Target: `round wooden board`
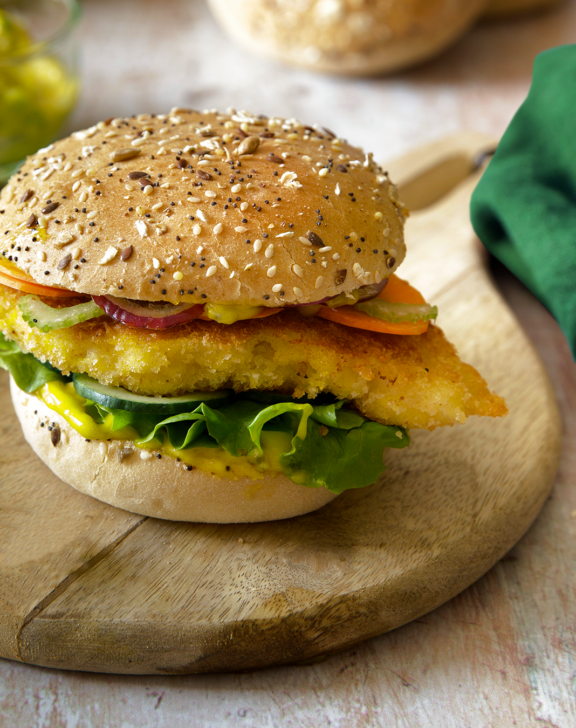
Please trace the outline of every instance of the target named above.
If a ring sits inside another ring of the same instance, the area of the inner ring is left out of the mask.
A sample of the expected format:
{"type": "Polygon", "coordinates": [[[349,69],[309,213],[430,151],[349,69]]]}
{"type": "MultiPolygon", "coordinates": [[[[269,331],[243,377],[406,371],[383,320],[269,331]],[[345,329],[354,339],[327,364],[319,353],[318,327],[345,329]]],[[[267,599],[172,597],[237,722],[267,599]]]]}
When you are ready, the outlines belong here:
{"type": "MultiPolygon", "coordinates": [[[[126,513],[79,494],[54,477],[27,447],[12,412],[6,375],[0,378],[0,405],[5,414],[0,427],[3,446],[0,456],[0,656],[39,665],[87,671],[169,674],[241,670],[311,660],[399,626],[437,607],[480,577],[523,535],[538,513],[552,485],[560,450],[560,427],[556,405],[542,364],[488,277],[483,254],[468,223],[468,202],[475,180],[471,178],[439,202],[412,217],[407,228],[409,256],[401,271],[441,308],[440,324],[466,360],[478,368],[493,389],[506,397],[511,415],[501,420],[472,418],[464,427],[414,433],[411,449],[387,452],[388,467],[382,482],[363,490],[347,492],[321,510],[304,517],[268,524],[217,526],[165,522],[126,513]]],[[[438,152],[472,157],[486,142],[474,136],[437,146],[438,152]]],[[[414,174],[414,157],[394,166],[401,179],[403,168],[414,174]]]]}

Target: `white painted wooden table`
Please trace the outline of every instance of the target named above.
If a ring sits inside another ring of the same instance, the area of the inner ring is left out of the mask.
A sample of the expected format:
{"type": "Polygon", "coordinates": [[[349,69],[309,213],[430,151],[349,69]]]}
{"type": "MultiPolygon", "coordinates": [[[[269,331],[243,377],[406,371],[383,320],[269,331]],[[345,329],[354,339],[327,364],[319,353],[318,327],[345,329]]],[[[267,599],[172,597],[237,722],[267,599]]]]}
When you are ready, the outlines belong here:
{"type": "MultiPolygon", "coordinates": [[[[506,558],[466,592],[419,621],[313,666],[276,669],[251,674],[173,677],[130,677],[54,671],[0,660],[0,727],[29,728],[146,728],[156,726],[283,728],[426,726],[442,728],[529,726],[571,728],[576,725],[576,487],[576,367],[556,324],[538,302],[500,268],[495,273],[503,291],[543,357],[557,392],[565,428],[565,444],[557,485],[536,524],[506,558]]],[[[533,58],[540,50],[576,39],[576,4],[569,3],[549,14],[512,22],[480,25],[441,58],[424,67],[388,79],[352,80],[318,76],[264,62],[241,52],[217,29],[200,0],[85,0],[85,93],[72,126],[85,126],[101,118],[150,111],[160,112],[178,104],[202,108],[235,106],[320,123],[372,151],[380,161],[394,157],[421,143],[466,128],[500,136],[528,89],[533,58]]]]}

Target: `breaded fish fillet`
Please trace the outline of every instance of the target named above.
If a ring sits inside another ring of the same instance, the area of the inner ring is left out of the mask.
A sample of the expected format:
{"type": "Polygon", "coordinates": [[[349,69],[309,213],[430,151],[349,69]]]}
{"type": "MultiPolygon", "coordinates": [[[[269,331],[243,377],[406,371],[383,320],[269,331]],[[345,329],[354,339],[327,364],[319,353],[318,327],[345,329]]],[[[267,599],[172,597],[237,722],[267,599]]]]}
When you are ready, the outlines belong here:
{"type": "Polygon", "coordinates": [[[292,309],[268,318],[237,322],[228,326],[198,320],[163,332],[132,328],[105,317],[48,333],[31,328],[23,320],[17,305],[19,293],[0,285],[0,330],[22,348],[65,372],[84,372],[104,383],[122,386],[134,392],[152,395],[163,395],[231,387],[238,391],[251,389],[278,390],[298,397],[326,392],[351,400],[366,417],[383,423],[424,429],[464,422],[470,415],[501,416],[508,412],[503,400],[490,392],[481,376],[470,366],[460,361],[453,347],[438,327],[432,325],[426,334],[415,336],[384,335],[345,327],[322,319],[303,317],[292,309]]]}

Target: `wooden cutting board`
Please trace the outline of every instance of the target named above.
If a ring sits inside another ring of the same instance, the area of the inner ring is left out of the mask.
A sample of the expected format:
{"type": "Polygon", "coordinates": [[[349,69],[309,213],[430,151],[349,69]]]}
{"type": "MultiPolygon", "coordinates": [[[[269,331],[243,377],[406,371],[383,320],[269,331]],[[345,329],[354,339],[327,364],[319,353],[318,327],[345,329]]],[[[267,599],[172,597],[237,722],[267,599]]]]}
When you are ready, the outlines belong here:
{"type": "Polygon", "coordinates": [[[389,166],[413,209],[429,206],[413,215],[407,226],[409,256],[401,271],[441,308],[439,322],[465,359],[478,368],[493,389],[506,397],[511,415],[501,420],[472,418],[465,426],[429,432],[414,432],[411,449],[387,452],[388,468],[382,482],[358,491],[349,491],[315,514],[271,524],[213,526],[165,522],[123,512],[82,495],[56,479],[26,446],[12,410],[5,373],[0,378],[1,435],[0,468],[0,656],[38,665],[101,672],[169,674],[241,670],[310,660],[342,649],[403,624],[439,606],[474,582],[508,551],[534,521],[553,483],[560,450],[560,426],[556,406],[543,365],[491,282],[482,248],[474,238],[468,219],[469,198],[478,176],[471,174],[487,140],[474,134],[436,143],[389,166]]]}

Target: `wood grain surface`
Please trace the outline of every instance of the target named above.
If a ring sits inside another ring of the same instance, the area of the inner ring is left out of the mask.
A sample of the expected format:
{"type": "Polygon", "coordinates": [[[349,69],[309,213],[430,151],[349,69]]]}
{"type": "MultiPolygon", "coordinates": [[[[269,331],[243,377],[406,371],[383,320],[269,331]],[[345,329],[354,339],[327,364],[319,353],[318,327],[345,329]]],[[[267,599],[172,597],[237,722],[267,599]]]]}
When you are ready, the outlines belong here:
{"type": "MultiPolygon", "coordinates": [[[[177,524],[134,516],[105,506],[62,485],[29,451],[13,418],[3,434],[11,460],[3,465],[0,520],[0,647],[2,656],[34,664],[80,670],[129,673],[181,673],[249,669],[310,659],[334,652],[401,625],[432,610],[480,577],[517,541],[536,517],[554,481],[560,448],[560,427],[555,403],[544,369],[521,329],[493,287],[468,222],[468,201],[476,180],[473,176],[434,206],[414,215],[407,228],[410,254],[402,272],[441,307],[441,323],[458,342],[463,357],[479,368],[494,388],[506,397],[511,413],[504,421],[473,418],[464,426],[432,433],[414,432],[410,451],[388,453],[388,470],[378,485],[347,493],[314,514],[281,522],[232,526],[177,524]],[[12,503],[20,516],[15,523],[12,503]]],[[[440,143],[441,155],[454,149],[473,160],[487,140],[466,134],[448,144],[440,143]]],[[[424,171],[430,183],[446,189],[453,174],[442,158],[434,169],[425,154],[424,171]]],[[[2,405],[9,408],[5,381],[2,405]]],[[[398,178],[402,180],[402,163],[395,163],[398,178]]],[[[418,174],[405,164],[412,178],[418,174]]]]}

